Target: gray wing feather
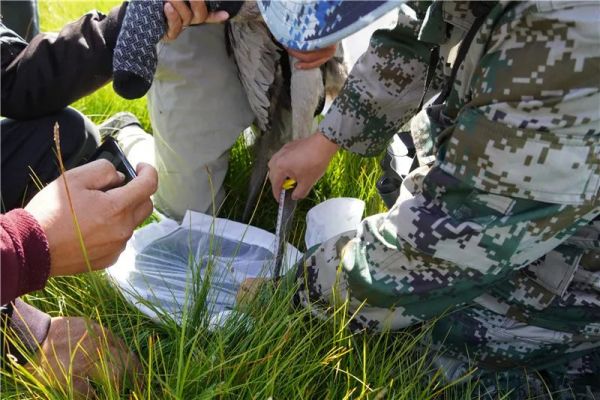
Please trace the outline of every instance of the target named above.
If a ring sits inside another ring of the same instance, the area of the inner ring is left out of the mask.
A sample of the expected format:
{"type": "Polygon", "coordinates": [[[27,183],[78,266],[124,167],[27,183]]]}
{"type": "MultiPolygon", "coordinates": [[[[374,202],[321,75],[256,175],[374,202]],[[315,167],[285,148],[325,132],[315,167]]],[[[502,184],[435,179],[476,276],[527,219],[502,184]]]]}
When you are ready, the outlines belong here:
{"type": "Polygon", "coordinates": [[[249,104],[255,116],[258,127],[263,131],[267,131],[271,123],[270,119],[271,97],[271,88],[274,82],[280,57],[277,46],[272,39],[266,26],[263,21],[237,21],[231,23],[228,30],[229,39],[231,44],[233,56],[237,65],[240,80],[245,90],[249,104]]]}

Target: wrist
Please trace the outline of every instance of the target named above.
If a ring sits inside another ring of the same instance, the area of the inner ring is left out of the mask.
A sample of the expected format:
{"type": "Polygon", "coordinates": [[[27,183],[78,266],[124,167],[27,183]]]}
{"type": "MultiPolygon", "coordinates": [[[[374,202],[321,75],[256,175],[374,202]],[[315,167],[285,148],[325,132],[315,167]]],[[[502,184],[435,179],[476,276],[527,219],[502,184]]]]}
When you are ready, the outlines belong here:
{"type": "Polygon", "coordinates": [[[324,133],[318,131],[313,135],[315,136],[319,146],[323,151],[326,154],[331,158],[333,157],[340,147],[338,144],[328,138],[324,133]]]}
{"type": "Polygon", "coordinates": [[[56,265],[57,267],[56,241],[54,231],[52,224],[53,218],[48,215],[47,210],[41,209],[38,205],[38,203],[33,201],[37,198],[35,196],[25,208],[25,210],[36,222],[45,239],[48,262],[48,277],[57,276],[56,265]]]}

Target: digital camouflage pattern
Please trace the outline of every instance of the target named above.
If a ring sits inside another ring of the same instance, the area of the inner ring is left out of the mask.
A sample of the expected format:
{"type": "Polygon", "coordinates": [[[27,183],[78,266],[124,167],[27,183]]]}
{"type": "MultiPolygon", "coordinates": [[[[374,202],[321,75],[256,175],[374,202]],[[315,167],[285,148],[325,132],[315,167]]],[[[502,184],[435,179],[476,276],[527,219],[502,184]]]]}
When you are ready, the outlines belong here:
{"type": "Polygon", "coordinates": [[[465,372],[465,361],[475,362],[482,379],[489,379],[485,371],[502,371],[499,382],[515,389],[514,396],[523,397],[523,387],[559,390],[564,398],[591,396],[591,384],[600,385],[600,168],[600,3],[561,2],[495,3],[473,41],[447,101],[443,105],[426,107],[415,115],[423,91],[431,44],[439,44],[441,59],[429,95],[438,92],[450,71],[460,42],[475,19],[474,6],[466,2],[419,3],[413,16],[401,11],[396,29],[376,32],[320,127],[326,136],[346,149],[367,156],[378,155],[404,124],[409,123],[421,166],[404,181],[399,199],[389,212],[366,218],[356,232],[349,232],[310,250],[299,270],[300,289],[297,298],[319,315],[327,315],[338,301],[349,300],[354,330],[393,330],[440,318],[432,331],[429,345],[445,354],[439,362],[450,379],[465,372]],[[514,372],[522,368],[537,370],[532,375],[514,372]],[[542,370],[545,384],[533,384],[542,370]]]}
{"type": "Polygon", "coordinates": [[[257,4],[263,18],[276,40],[287,48],[299,50],[312,50],[326,47],[335,44],[351,34],[359,30],[396,7],[405,0],[287,0],[258,0],[257,4]]]}

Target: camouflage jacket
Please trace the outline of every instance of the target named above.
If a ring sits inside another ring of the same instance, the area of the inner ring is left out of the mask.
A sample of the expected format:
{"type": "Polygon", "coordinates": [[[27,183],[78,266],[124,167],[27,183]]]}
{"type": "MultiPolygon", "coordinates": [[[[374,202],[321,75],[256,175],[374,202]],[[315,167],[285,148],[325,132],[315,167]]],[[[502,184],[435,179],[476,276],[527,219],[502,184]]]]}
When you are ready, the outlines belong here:
{"type": "Polygon", "coordinates": [[[600,203],[598,197],[600,182],[600,29],[598,23],[600,3],[561,2],[496,3],[477,32],[445,103],[416,112],[423,89],[432,44],[439,45],[441,56],[429,96],[439,90],[450,71],[459,45],[476,17],[467,2],[421,3],[414,14],[404,6],[395,29],[375,32],[369,48],[354,67],[344,87],[319,127],[328,138],[350,151],[369,156],[379,154],[404,124],[409,123],[421,166],[404,181],[400,197],[389,213],[367,217],[356,233],[332,239],[321,246],[322,252],[337,251],[351,300],[375,310],[361,323],[374,329],[399,328],[437,317],[446,311],[472,305],[529,324],[582,336],[600,344],[600,203]]]}

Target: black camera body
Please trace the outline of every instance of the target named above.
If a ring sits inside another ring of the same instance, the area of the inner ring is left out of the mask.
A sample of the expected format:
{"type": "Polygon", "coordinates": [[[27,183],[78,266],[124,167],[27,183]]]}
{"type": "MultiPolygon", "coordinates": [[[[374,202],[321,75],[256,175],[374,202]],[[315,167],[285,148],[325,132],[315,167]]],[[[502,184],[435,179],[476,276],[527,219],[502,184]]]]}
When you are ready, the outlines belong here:
{"type": "Polygon", "coordinates": [[[91,158],[90,161],[101,159],[105,159],[112,163],[118,171],[125,175],[125,184],[129,182],[137,176],[135,170],[127,159],[125,155],[114,138],[107,136],[100,147],[99,147],[91,158]]]}

